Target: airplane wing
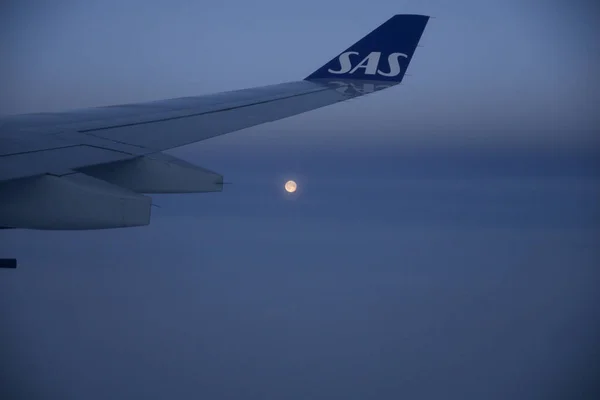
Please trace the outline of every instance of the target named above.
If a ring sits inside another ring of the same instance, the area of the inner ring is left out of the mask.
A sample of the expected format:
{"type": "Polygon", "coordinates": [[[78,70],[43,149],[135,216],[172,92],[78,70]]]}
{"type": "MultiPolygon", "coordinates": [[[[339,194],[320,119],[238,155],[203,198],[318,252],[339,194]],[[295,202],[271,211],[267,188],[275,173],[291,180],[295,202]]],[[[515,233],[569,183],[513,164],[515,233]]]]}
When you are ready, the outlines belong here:
{"type": "Polygon", "coordinates": [[[223,182],[221,175],[167,155],[163,151],[238,130],[295,115],[393,86],[401,82],[429,18],[422,15],[396,15],[307,77],[300,81],[216,94],[53,113],[27,114],[0,118],[0,227],[34,229],[98,229],[149,225],[152,199],[142,193],[183,193],[221,191],[223,182]]]}

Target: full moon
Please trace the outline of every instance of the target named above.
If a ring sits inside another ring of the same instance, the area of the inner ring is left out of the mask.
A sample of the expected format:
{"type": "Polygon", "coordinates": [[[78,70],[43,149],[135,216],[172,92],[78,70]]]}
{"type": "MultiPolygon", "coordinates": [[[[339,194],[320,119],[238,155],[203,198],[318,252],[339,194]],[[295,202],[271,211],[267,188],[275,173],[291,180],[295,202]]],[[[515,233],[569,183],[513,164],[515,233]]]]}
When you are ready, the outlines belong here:
{"type": "Polygon", "coordinates": [[[291,180],[290,180],[285,183],[285,189],[288,193],[292,193],[296,191],[297,189],[297,185],[295,181],[291,180]]]}

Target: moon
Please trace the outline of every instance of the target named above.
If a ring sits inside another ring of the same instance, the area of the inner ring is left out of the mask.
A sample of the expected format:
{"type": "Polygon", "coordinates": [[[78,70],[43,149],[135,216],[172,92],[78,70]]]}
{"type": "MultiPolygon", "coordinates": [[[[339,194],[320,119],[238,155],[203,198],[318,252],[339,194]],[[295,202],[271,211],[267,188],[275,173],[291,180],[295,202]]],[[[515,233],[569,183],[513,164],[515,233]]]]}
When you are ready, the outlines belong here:
{"type": "Polygon", "coordinates": [[[286,182],[284,186],[285,190],[289,193],[294,193],[297,189],[297,185],[295,181],[291,180],[290,180],[286,182]]]}

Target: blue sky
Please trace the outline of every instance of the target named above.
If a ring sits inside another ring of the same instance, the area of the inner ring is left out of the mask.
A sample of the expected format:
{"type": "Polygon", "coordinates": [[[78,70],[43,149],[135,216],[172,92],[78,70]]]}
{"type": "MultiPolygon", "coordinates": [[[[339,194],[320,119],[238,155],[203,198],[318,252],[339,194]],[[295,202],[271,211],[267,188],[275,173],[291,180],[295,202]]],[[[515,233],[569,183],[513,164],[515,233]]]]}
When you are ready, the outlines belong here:
{"type": "Polygon", "coordinates": [[[433,15],[401,87],[171,151],[174,155],[223,174],[231,184],[220,194],[157,196],[150,227],[92,232],[0,231],[0,252],[20,259],[17,271],[0,271],[1,384],[5,391],[35,398],[299,398],[528,398],[567,397],[575,387],[592,394],[593,362],[598,356],[597,266],[599,228],[598,79],[597,7],[590,2],[466,1],[380,1],[376,7],[362,2],[188,2],[16,2],[0,11],[0,54],[8,54],[0,64],[0,114],[48,111],[194,95],[301,79],[395,13],[420,13],[433,15]],[[298,180],[301,194],[291,199],[281,188],[289,177],[298,180]]]}

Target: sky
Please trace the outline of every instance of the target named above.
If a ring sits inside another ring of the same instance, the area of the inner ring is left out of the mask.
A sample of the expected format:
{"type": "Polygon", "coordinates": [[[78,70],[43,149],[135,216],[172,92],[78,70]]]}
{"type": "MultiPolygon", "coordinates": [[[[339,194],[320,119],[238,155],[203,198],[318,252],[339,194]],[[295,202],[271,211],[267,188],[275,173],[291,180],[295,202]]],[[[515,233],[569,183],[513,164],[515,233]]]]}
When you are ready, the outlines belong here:
{"type": "Polygon", "coordinates": [[[379,1],[376,7],[356,1],[155,2],[75,1],[4,2],[0,7],[0,115],[62,110],[203,94],[300,80],[397,12],[433,15],[401,86],[364,97],[170,151],[172,155],[221,173],[230,183],[221,194],[154,196],[152,223],[149,227],[85,232],[0,231],[0,254],[19,258],[19,269],[0,271],[0,398],[48,399],[162,399],[200,397],[215,399],[457,398],[478,399],[594,398],[600,331],[598,305],[600,208],[599,88],[598,5],[584,1],[379,1]],[[288,197],[282,187],[289,178],[298,181],[299,193],[288,197]]]}

